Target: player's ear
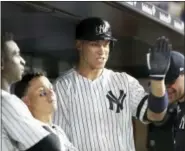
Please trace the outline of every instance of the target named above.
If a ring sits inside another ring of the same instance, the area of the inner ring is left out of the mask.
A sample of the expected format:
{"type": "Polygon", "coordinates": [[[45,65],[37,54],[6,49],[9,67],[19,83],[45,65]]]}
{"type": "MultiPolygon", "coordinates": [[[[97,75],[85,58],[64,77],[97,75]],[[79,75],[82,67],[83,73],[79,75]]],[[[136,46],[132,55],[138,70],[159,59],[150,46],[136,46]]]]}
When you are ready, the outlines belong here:
{"type": "Polygon", "coordinates": [[[30,106],[30,101],[28,96],[23,96],[22,99],[24,103],[28,106],[30,106]]]}
{"type": "Polygon", "coordinates": [[[76,40],[76,48],[77,50],[81,50],[82,48],[82,41],[80,40],[76,40]]]}

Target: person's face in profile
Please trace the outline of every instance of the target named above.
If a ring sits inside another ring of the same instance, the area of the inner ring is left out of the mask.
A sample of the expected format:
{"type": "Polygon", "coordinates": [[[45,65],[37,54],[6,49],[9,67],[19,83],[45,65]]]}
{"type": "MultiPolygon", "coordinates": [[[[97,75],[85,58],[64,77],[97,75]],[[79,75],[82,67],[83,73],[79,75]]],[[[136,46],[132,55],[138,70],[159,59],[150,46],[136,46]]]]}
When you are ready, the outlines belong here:
{"type": "Polygon", "coordinates": [[[11,82],[15,82],[21,80],[22,76],[24,72],[25,60],[22,58],[20,54],[20,50],[17,44],[12,40],[5,42],[4,53],[3,59],[1,67],[2,69],[2,73],[3,75],[7,80],[11,82]]]}

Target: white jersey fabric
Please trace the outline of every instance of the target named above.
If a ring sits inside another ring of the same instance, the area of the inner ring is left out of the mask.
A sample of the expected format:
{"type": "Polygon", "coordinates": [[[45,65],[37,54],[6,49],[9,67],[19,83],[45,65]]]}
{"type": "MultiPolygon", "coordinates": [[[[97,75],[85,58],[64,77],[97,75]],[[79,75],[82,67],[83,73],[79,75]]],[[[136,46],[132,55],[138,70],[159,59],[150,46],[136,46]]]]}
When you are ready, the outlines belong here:
{"type": "Polygon", "coordinates": [[[1,132],[2,132],[1,136],[2,148],[1,146],[2,151],[19,151],[17,147],[17,145],[16,141],[13,141],[9,136],[7,132],[6,132],[4,127],[3,127],[1,132]]]}
{"type": "Polygon", "coordinates": [[[61,128],[61,127],[58,126],[53,124],[51,125],[46,124],[42,122],[41,121],[42,126],[47,130],[50,132],[55,134],[59,137],[61,146],[61,151],[78,151],[77,148],[74,147],[67,137],[65,133],[61,128]]]}
{"type": "Polygon", "coordinates": [[[55,124],[60,125],[65,132],[72,143],[81,151],[135,151],[134,140],[133,135],[132,116],[138,118],[143,122],[143,117],[147,107],[147,95],[143,88],[136,79],[130,76],[124,72],[123,73],[113,72],[112,70],[104,69],[100,77],[93,81],[89,80],[77,73],[75,69],[71,69],[64,74],[58,78],[54,84],[54,88],[57,95],[58,107],[57,111],[54,116],[54,120],[55,124]]]}
{"type": "Polygon", "coordinates": [[[1,114],[1,131],[2,133],[1,137],[2,143],[2,151],[9,151],[26,150],[34,145],[49,134],[49,132],[45,130],[42,126],[38,121],[38,120],[34,119],[26,105],[19,98],[14,95],[12,95],[3,90],[1,90],[1,114]]]}

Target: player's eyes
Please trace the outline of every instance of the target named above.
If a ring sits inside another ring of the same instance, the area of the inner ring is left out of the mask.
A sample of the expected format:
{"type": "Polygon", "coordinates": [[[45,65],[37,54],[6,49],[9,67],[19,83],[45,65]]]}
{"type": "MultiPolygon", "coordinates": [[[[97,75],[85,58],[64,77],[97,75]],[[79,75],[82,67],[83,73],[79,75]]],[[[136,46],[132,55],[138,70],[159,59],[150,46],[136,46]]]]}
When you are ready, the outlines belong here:
{"type": "Polygon", "coordinates": [[[47,92],[45,91],[41,91],[40,94],[40,96],[46,96],[47,94],[47,92]]]}
{"type": "Polygon", "coordinates": [[[98,47],[99,45],[100,44],[96,42],[92,42],[91,44],[90,42],[91,46],[95,46],[98,47]]]}
{"type": "Polygon", "coordinates": [[[51,93],[49,92],[52,91],[53,91],[53,87],[51,85],[49,89],[45,88],[41,88],[39,92],[39,96],[42,97],[42,96],[46,96],[51,93]]]}

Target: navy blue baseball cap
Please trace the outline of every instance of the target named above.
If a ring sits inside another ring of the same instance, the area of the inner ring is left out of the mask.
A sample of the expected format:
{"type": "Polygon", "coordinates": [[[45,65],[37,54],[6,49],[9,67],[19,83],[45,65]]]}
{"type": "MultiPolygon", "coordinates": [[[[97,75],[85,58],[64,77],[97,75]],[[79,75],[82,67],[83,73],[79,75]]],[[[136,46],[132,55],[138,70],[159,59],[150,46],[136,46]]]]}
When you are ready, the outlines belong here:
{"type": "Polygon", "coordinates": [[[184,64],[185,60],[184,55],[176,51],[171,51],[171,61],[170,66],[165,78],[165,83],[168,84],[174,83],[177,78],[178,78],[180,74],[184,73],[184,64]]]}

